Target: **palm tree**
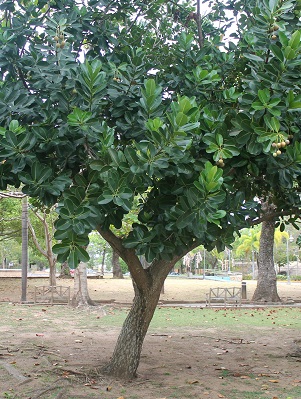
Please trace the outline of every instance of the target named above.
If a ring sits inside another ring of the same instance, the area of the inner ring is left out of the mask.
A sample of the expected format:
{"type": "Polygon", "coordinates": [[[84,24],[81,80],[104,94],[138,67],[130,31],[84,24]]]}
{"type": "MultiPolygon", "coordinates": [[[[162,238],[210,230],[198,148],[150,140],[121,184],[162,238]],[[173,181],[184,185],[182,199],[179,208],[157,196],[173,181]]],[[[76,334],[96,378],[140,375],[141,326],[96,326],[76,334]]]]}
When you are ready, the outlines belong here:
{"type": "Polygon", "coordinates": [[[255,276],[255,255],[257,256],[259,249],[260,232],[258,227],[254,228],[248,229],[243,229],[242,232],[243,232],[238,240],[238,243],[240,243],[236,249],[236,256],[238,257],[248,255],[246,256],[250,256],[251,253],[252,259],[252,277],[254,280],[255,276]]]}

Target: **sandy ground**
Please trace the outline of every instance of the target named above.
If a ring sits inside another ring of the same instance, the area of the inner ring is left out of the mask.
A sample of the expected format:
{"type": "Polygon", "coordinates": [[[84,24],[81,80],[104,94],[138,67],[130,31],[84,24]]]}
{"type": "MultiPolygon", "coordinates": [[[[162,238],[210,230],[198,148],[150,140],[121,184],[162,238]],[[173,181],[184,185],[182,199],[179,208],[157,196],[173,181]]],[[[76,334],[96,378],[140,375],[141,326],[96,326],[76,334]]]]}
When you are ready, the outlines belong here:
{"type": "MultiPolygon", "coordinates": [[[[205,301],[209,288],[221,286],[224,287],[241,286],[241,282],[225,282],[190,278],[168,277],[164,285],[164,294],[161,294],[160,300],[164,302],[172,302],[176,303],[187,302],[192,302],[196,303],[205,301]]],[[[89,292],[92,299],[96,301],[104,301],[126,303],[131,303],[133,298],[133,289],[131,279],[127,277],[121,280],[118,280],[109,277],[102,279],[88,279],[89,292]]],[[[19,302],[21,298],[21,280],[17,278],[0,278],[0,301],[8,301],[19,302]]],[[[292,282],[288,285],[287,282],[278,282],[278,292],[281,299],[285,301],[291,299],[301,302],[301,282],[292,282]]],[[[28,279],[27,300],[32,302],[34,299],[35,286],[48,286],[48,279],[40,278],[35,279],[28,279]]],[[[247,291],[247,299],[251,301],[256,285],[256,281],[246,281],[247,291]]],[[[73,286],[73,280],[63,279],[57,279],[57,286],[70,287],[72,296],[73,286]]]]}
{"type": "MultiPolygon", "coordinates": [[[[300,329],[295,321],[301,319],[301,308],[291,308],[295,319],[283,322],[282,315],[290,308],[224,309],[210,309],[198,306],[189,310],[186,327],[173,328],[169,326],[170,318],[167,308],[159,306],[158,310],[166,320],[166,325],[148,330],[143,349],[137,380],[123,381],[110,378],[100,373],[100,367],[107,362],[111,355],[121,327],[106,327],[105,318],[127,309],[132,301],[133,291],[130,279],[115,280],[108,278],[88,281],[91,298],[104,303],[90,309],[73,309],[67,306],[31,305],[20,305],[21,283],[20,279],[0,278],[0,399],[221,399],[301,399],[300,357],[287,356],[295,342],[300,338],[300,329]],[[239,322],[241,316],[253,317],[256,311],[264,325],[246,329],[239,322]],[[217,316],[217,312],[230,321],[231,329],[212,324],[217,316]],[[200,317],[200,324],[196,327],[189,326],[189,317],[200,317]]],[[[203,302],[208,288],[216,286],[240,286],[240,283],[225,283],[172,277],[167,279],[160,302],[203,302]]],[[[280,282],[277,286],[282,299],[292,298],[300,300],[301,284],[280,282]]],[[[28,301],[33,300],[35,286],[48,285],[48,279],[29,279],[28,284],[28,301]]],[[[247,294],[250,299],[257,283],[247,281],[247,294]]],[[[72,286],[73,280],[58,280],[58,284],[72,286]]]]}

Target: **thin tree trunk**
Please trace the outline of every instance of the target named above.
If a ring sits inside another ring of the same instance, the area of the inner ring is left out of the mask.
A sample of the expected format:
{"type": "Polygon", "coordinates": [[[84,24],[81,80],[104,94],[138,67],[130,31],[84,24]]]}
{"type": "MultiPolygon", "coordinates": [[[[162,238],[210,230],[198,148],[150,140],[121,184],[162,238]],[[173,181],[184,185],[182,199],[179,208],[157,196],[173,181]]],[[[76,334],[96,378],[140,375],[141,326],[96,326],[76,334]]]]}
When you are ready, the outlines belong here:
{"type": "Polygon", "coordinates": [[[56,286],[56,268],[55,263],[56,265],[56,260],[54,259],[49,259],[48,257],[49,267],[50,265],[49,280],[49,285],[52,286],[56,286]]]}
{"type": "Polygon", "coordinates": [[[132,307],[124,323],[116,344],[113,355],[110,361],[103,370],[104,372],[116,377],[121,378],[131,379],[135,377],[139,364],[142,347],[144,339],[151,321],[159,299],[161,290],[163,283],[148,288],[147,292],[135,288],[135,295],[132,307]]]}
{"type": "Polygon", "coordinates": [[[21,259],[22,266],[22,285],[21,302],[26,302],[27,298],[27,283],[28,261],[28,199],[26,195],[23,199],[22,204],[22,261],[21,259]]]}
{"type": "Polygon", "coordinates": [[[91,299],[88,292],[87,275],[86,264],[85,264],[81,262],[75,270],[74,277],[74,294],[71,302],[73,307],[90,306],[94,306],[95,304],[91,299]]]}
{"type": "Polygon", "coordinates": [[[260,239],[260,244],[258,256],[258,275],[257,286],[252,299],[253,301],[272,302],[281,302],[280,298],[277,292],[277,282],[276,273],[274,265],[273,249],[274,245],[275,222],[272,220],[270,221],[265,221],[262,223],[262,227],[260,239]]]}
{"type": "Polygon", "coordinates": [[[124,278],[123,275],[120,264],[119,260],[119,256],[117,252],[113,248],[112,257],[112,262],[113,274],[113,278],[118,279],[122,279],[124,278]]]}
{"type": "Polygon", "coordinates": [[[72,278],[70,273],[70,269],[68,264],[69,263],[65,262],[61,265],[61,269],[59,277],[61,279],[68,279],[72,278]]]}

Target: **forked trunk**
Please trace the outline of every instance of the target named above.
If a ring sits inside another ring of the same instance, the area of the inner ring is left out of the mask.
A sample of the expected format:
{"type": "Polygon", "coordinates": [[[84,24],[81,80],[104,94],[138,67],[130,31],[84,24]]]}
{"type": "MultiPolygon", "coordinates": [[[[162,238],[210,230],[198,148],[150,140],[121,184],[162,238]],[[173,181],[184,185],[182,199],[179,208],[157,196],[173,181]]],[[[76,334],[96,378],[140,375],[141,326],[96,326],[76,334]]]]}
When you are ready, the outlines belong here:
{"type": "Polygon", "coordinates": [[[262,227],[260,239],[260,246],[258,256],[258,276],[257,287],[255,291],[252,299],[253,301],[274,302],[281,302],[280,298],[277,292],[277,282],[276,273],[274,265],[273,249],[274,245],[275,222],[273,221],[265,221],[262,223],[262,227]]]}
{"type": "Polygon", "coordinates": [[[91,299],[88,292],[87,275],[86,265],[84,263],[80,263],[76,269],[75,268],[74,279],[74,292],[72,300],[72,306],[75,307],[88,306],[92,306],[96,304],[91,300],[91,299]]]}
{"type": "Polygon", "coordinates": [[[122,279],[124,278],[123,275],[120,264],[119,258],[119,254],[113,248],[112,258],[113,276],[113,278],[118,279],[122,279]]]}
{"type": "Polygon", "coordinates": [[[103,371],[113,376],[120,378],[131,379],[135,377],[139,364],[142,347],[144,339],[151,321],[159,299],[162,284],[157,284],[156,287],[152,286],[146,293],[136,288],[132,307],[124,323],[116,344],[113,355],[110,361],[105,367],[103,371]]]}

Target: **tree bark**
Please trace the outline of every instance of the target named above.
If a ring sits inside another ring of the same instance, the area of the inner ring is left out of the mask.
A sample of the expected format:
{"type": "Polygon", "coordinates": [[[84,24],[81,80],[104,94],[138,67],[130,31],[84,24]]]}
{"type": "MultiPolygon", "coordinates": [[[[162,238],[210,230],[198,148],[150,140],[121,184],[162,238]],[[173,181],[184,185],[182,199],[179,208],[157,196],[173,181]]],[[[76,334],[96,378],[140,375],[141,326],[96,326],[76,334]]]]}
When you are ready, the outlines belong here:
{"type": "Polygon", "coordinates": [[[26,195],[23,199],[22,204],[22,262],[21,260],[22,266],[22,279],[21,302],[26,302],[27,298],[27,284],[28,262],[28,198],[26,195]]]}
{"type": "Polygon", "coordinates": [[[281,301],[277,291],[277,282],[276,273],[274,265],[274,260],[273,253],[274,243],[275,223],[273,219],[269,221],[263,221],[260,239],[260,244],[258,256],[258,277],[257,286],[252,299],[253,301],[272,302],[279,302],[281,301]]]}
{"type": "Polygon", "coordinates": [[[69,263],[65,262],[61,265],[61,269],[59,277],[61,279],[70,279],[72,278],[70,273],[70,269],[68,264],[69,263]]]}
{"type": "Polygon", "coordinates": [[[135,377],[140,360],[140,356],[144,339],[151,321],[159,299],[162,287],[167,276],[177,262],[188,252],[192,250],[200,244],[197,241],[193,242],[189,248],[183,253],[179,255],[175,255],[171,261],[155,260],[144,270],[141,262],[134,249],[124,247],[122,240],[109,230],[103,230],[99,226],[98,231],[103,237],[127,264],[132,277],[135,293],[132,307],[124,323],[111,359],[107,365],[103,368],[104,372],[116,377],[130,379],[135,377]]]}
{"type": "Polygon", "coordinates": [[[115,377],[129,379],[136,377],[137,369],[139,365],[141,352],[144,339],[158,302],[163,282],[159,284],[156,281],[156,284],[152,284],[148,290],[139,290],[134,283],[135,295],[132,307],[124,323],[111,359],[109,363],[104,367],[103,371],[115,377]]]}
{"type": "Polygon", "coordinates": [[[38,211],[32,210],[32,211],[42,224],[44,229],[45,239],[45,249],[43,249],[38,240],[34,229],[29,219],[29,228],[31,232],[32,238],[35,245],[39,252],[47,259],[49,266],[50,271],[49,274],[49,286],[56,286],[56,256],[53,254],[52,249],[53,244],[52,237],[52,232],[54,228],[50,230],[46,219],[46,211],[41,215],[38,211]]]}
{"type": "Polygon", "coordinates": [[[124,278],[123,275],[120,264],[119,259],[119,255],[116,250],[113,249],[112,254],[112,262],[113,274],[113,278],[118,279],[122,279],[124,278]]]}
{"type": "Polygon", "coordinates": [[[91,299],[89,295],[88,290],[87,277],[86,264],[85,264],[81,262],[75,270],[74,277],[74,292],[73,297],[71,303],[73,307],[92,306],[96,305],[95,304],[91,299]]]}

